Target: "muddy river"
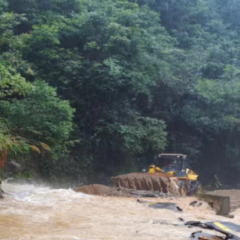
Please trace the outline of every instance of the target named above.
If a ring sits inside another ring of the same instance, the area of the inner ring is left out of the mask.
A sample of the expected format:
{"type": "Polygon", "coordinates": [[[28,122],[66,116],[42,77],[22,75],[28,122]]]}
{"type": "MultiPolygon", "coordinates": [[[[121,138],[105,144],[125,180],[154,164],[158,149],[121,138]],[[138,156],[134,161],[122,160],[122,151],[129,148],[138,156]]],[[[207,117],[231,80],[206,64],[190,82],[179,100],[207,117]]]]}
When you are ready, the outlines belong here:
{"type": "Polygon", "coordinates": [[[2,187],[5,192],[10,193],[2,200],[0,200],[0,239],[9,240],[96,240],[158,240],[162,239],[169,240],[188,240],[192,232],[201,230],[197,228],[188,228],[185,226],[174,226],[170,224],[180,223],[179,217],[185,220],[198,220],[202,221],[217,220],[230,221],[236,223],[240,223],[240,210],[234,211],[235,219],[228,219],[217,216],[205,202],[199,207],[193,207],[188,204],[195,198],[168,199],[144,199],[144,200],[164,202],[173,202],[183,209],[183,212],[164,209],[155,209],[149,208],[146,204],[138,203],[136,198],[126,198],[108,197],[92,196],[74,192],[72,189],[52,189],[46,186],[22,185],[3,183],[2,187]],[[163,225],[162,220],[166,220],[163,225]]]}

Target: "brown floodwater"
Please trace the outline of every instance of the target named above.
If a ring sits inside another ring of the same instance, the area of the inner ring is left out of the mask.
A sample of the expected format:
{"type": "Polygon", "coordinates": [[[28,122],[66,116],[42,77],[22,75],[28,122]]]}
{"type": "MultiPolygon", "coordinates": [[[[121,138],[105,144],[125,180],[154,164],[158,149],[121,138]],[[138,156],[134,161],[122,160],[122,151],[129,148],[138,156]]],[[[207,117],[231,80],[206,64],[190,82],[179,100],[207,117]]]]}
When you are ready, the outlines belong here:
{"type": "Polygon", "coordinates": [[[192,220],[208,221],[213,220],[232,221],[230,222],[240,223],[240,210],[234,211],[235,219],[228,219],[217,216],[206,203],[199,207],[192,207],[188,204],[195,198],[163,199],[142,199],[144,200],[165,202],[167,201],[176,203],[183,209],[183,213],[165,209],[154,209],[150,208],[145,204],[138,203],[135,198],[124,198],[110,197],[92,196],[74,192],[72,189],[53,189],[45,186],[25,185],[11,184],[4,182],[2,185],[3,190],[10,194],[0,201],[0,239],[9,240],[114,240],[158,240],[162,239],[171,240],[188,240],[192,232],[202,230],[197,228],[188,228],[185,226],[174,226],[170,224],[180,224],[179,217],[182,217],[185,221],[192,220]],[[168,224],[154,224],[154,222],[166,220],[168,224]]]}

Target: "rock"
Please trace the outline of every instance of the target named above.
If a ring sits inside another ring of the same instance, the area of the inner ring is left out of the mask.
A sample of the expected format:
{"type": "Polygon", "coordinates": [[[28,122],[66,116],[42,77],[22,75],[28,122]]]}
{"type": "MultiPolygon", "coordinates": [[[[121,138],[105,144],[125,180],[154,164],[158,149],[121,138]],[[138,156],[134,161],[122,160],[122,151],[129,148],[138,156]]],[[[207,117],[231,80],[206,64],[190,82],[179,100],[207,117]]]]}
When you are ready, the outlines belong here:
{"type": "Polygon", "coordinates": [[[180,207],[176,206],[176,208],[177,210],[182,212],[183,211],[180,207]]]}
{"type": "Polygon", "coordinates": [[[15,160],[9,160],[11,161],[7,161],[6,166],[6,173],[8,177],[11,177],[15,175],[16,174],[20,173],[22,171],[22,167],[21,164],[20,164],[15,160]]]}
{"type": "Polygon", "coordinates": [[[202,202],[194,201],[189,204],[189,205],[194,207],[198,207],[202,206],[203,203],[202,202]]]}
{"type": "Polygon", "coordinates": [[[202,206],[202,204],[204,203],[200,202],[195,206],[198,207],[202,206]]]}
{"type": "Polygon", "coordinates": [[[149,201],[145,201],[137,199],[137,202],[142,203],[149,203],[149,201]]]}
{"type": "Polygon", "coordinates": [[[195,206],[197,202],[198,201],[194,201],[189,204],[191,206],[195,206]]]}
{"type": "Polygon", "coordinates": [[[201,226],[201,222],[199,221],[188,221],[184,223],[186,224],[184,225],[191,226],[201,226]]]}
{"type": "Polygon", "coordinates": [[[20,165],[17,161],[16,163],[16,160],[11,160],[8,162],[9,164],[10,165],[16,169],[21,170],[22,168],[21,163],[20,165]]]}

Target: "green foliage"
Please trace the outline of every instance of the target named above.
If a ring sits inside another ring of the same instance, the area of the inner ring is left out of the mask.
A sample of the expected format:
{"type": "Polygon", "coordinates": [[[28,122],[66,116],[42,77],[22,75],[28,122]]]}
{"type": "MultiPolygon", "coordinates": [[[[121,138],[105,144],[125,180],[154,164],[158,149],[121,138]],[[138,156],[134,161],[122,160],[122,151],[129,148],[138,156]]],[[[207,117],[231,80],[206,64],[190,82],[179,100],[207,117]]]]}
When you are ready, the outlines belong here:
{"type": "MultiPolygon", "coordinates": [[[[10,154],[16,156],[19,152],[23,152],[27,146],[26,142],[22,138],[18,137],[13,137],[8,126],[7,125],[7,121],[4,119],[0,119],[0,157],[2,162],[2,158],[5,158],[7,154],[10,154]]],[[[4,159],[3,159],[4,161],[6,160],[4,159]]]]}
{"type": "MultiPolygon", "coordinates": [[[[146,158],[150,162],[153,155],[164,150],[186,153],[199,160],[202,169],[209,169],[210,162],[218,172],[227,164],[239,167],[239,151],[240,97],[239,74],[240,54],[239,1],[207,0],[108,0],[103,1],[91,0],[11,0],[5,1],[1,0],[0,5],[0,73],[2,83],[0,92],[3,98],[0,109],[2,114],[9,120],[10,126],[29,136],[48,143],[57,152],[68,147],[72,161],[84,169],[111,172],[129,166],[134,169],[144,163],[146,158]],[[74,127],[72,122],[73,112],[70,105],[76,109],[74,117],[74,127]],[[70,142],[69,135],[73,127],[73,131],[70,142]],[[67,100],[62,102],[58,95],[67,100]]],[[[38,167],[49,169],[53,167],[44,162],[44,166],[38,167]]],[[[62,157],[66,159],[66,155],[58,154],[56,158],[62,157]]]]}
{"type": "MultiPolygon", "coordinates": [[[[21,153],[25,152],[29,150],[29,146],[26,140],[18,136],[13,136],[11,131],[8,125],[10,120],[1,118],[0,121],[0,149],[1,167],[3,167],[6,160],[7,155],[15,155],[21,152],[21,153]]],[[[14,69],[5,67],[0,64],[0,99],[5,99],[3,98],[14,96],[12,95],[17,94],[18,96],[25,95],[27,92],[32,90],[32,86],[23,79],[14,69]]]]}
{"type": "Polygon", "coordinates": [[[35,81],[32,85],[33,89],[26,94],[25,98],[20,101],[14,98],[12,101],[2,101],[0,109],[3,116],[7,116],[12,125],[12,127],[26,132],[35,134],[44,142],[52,146],[65,142],[68,138],[72,128],[73,109],[69,105],[68,101],[60,100],[57,96],[55,89],[48,86],[45,82],[41,81],[35,81]]]}
{"type": "Polygon", "coordinates": [[[28,179],[32,177],[32,174],[28,172],[25,172],[16,174],[15,175],[14,177],[20,179],[28,179]]]}
{"type": "Polygon", "coordinates": [[[0,64],[0,88],[1,86],[0,94],[0,98],[2,98],[13,94],[16,93],[19,95],[23,95],[24,96],[28,93],[26,92],[30,92],[33,90],[33,86],[29,83],[26,82],[25,79],[20,76],[20,74],[16,73],[16,70],[11,68],[12,67],[6,67],[0,64]]]}
{"type": "Polygon", "coordinates": [[[66,150],[66,146],[72,127],[73,110],[69,105],[68,101],[64,101],[57,97],[56,90],[49,86],[42,80],[31,82],[27,81],[22,75],[33,76],[35,75],[29,64],[22,59],[22,51],[28,37],[28,34],[15,35],[14,30],[21,22],[26,20],[23,15],[5,12],[7,7],[6,2],[2,1],[0,3],[0,70],[0,113],[2,118],[0,122],[1,133],[0,136],[0,159],[2,168],[7,156],[13,156],[17,157],[21,154],[27,154],[34,152],[40,154],[44,152],[49,152],[51,146],[51,159],[54,155],[59,156],[66,150]]]}
{"type": "Polygon", "coordinates": [[[79,128],[79,135],[74,137],[82,140],[79,145],[82,152],[91,152],[90,157],[85,159],[93,158],[102,167],[111,157],[117,165],[123,163],[127,157],[135,159],[137,155],[142,154],[150,149],[155,152],[163,150],[166,144],[166,135],[163,122],[144,114],[143,109],[147,109],[150,105],[152,100],[151,88],[155,86],[159,71],[163,79],[168,73],[169,65],[168,61],[173,47],[171,39],[163,28],[159,24],[159,15],[146,8],[142,10],[137,4],[133,4],[126,1],[107,1],[103,4],[97,1],[81,1],[79,5],[79,13],[69,16],[54,17],[48,14],[38,16],[36,22],[42,22],[34,26],[24,52],[24,57],[37,67],[38,77],[45,79],[52,85],[58,87],[58,92],[71,102],[76,109],[76,123],[79,128]],[[149,39],[149,35],[155,36],[149,39]],[[118,158],[114,157],[118,152],[118,158]]]}

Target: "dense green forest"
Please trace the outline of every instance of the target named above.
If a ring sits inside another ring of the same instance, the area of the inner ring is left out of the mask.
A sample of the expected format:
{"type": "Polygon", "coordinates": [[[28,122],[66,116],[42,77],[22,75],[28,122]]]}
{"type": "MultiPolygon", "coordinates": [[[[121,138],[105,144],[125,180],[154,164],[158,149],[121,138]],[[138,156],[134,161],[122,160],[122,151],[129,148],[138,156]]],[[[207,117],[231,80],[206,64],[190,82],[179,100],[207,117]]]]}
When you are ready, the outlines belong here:
{"type": "Polygon", "coordinates": [[[93,181],[103,181],[103,176],[132,171],[139,171],[150,164],[155,154],[161,152],[178,152],[188,154],[193,161],[193,167],[209,182],[216,173],[226,184],[236,179],[240,169],[240,2],[235,0],[80,0],[0,0],[0,129],[0,150],[3,159],[8,155],[7,159],[14,158],[25,163],[27,171],[36,173],[47,180],[82,181],[83,177],[93,181]]]}

